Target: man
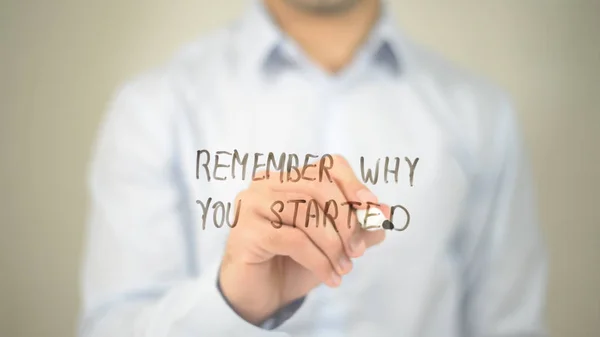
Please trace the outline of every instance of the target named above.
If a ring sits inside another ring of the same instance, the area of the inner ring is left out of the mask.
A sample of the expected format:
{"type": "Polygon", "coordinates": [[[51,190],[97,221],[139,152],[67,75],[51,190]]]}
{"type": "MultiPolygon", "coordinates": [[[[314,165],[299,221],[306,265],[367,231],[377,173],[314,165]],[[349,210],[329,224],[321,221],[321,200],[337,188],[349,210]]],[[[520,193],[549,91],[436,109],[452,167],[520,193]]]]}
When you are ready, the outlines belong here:
{"type": "Polygon", "coordinates": [[[92,204],[83,278],[83,313],[79,336],[446,336],[546,336],[543,319],[547,262],[537,223],[532,180],[514,112],[504,94],[484,81],[459,70],[400,34],[382,3],[376,0],[257,0],[242,19],[191,44],[166,65],[131,80],[115,96],[99,136],[90,178],[92,204]],[[357,215],[372,212],[378,208],[394,227],[372,230],[361,229],[357,215]]]}

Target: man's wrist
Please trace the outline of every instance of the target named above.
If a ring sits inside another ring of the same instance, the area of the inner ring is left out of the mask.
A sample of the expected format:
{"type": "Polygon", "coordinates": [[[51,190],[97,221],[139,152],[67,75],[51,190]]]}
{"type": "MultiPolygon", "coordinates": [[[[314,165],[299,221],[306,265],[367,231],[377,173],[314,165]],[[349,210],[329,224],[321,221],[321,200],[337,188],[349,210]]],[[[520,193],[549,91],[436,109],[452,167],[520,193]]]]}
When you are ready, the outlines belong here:
{"type": "MultiPolygon", "coordinates": [[[[252,325],[268,330],[274,329],[278,327],[294,315],[297,310],[301,307],[305,299],[305,296],[296,300],[277,310],[266,318],[257,323],[248,321],[252,325]]],[[[221,296],[228,306],[239,316],[243,318],[247,321],[235,308],[225,295],[222,288],[221,283],[221,276],[218,272],[216,285],[219,292],[221,296]]]]}

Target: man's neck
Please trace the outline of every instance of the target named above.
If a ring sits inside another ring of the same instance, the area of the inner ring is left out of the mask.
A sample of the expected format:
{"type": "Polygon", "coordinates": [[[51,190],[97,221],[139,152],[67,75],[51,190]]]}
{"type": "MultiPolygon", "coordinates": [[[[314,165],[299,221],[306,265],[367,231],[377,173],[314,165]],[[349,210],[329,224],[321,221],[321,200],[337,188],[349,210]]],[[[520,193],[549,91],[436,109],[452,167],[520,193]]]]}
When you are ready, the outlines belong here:
{"type": "Polygon", "coordinates": [[[309,57],[323,68],[332,73],[338,72],[352,61],[354,55],[363,43],[379,16],[381,4],[379,0],[361,0],[354,7],[343,13],[320,15],[299,10],[280,0],[264,0],[266,6],[282,30],[295,40],[309,57]]]}

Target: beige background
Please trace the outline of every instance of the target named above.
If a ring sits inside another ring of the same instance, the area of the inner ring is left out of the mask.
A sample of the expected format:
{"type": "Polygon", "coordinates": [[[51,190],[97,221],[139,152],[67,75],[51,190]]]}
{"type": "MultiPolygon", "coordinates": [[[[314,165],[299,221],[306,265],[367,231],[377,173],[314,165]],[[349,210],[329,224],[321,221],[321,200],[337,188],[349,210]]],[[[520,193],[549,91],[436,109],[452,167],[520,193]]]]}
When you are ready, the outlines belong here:
{"type": "MultiPolygon", "coordinates": [[[[243,9],[244,1],[187,0],[166,1],[118,0],[91,1],[61,0],[0,0],[0,187],[1,192],[0,209],[0,336],[73,336],[77,310],[77,281],[85,213],[84,174],[98,123],[108,97],[117,85],[129,77],[164,60],[182,44],[236,16],[243,9]]],[[[394,11],[407,32],[458,63],[488,76],[512,93],[519,107],[539,184],[541,216],[551,255],[551,272],[549,302],[549,320],[554,336],[585,337],[600,336],[600,193],[600,0],[570,0],[438,1],[392,0],[394,11]]]]}

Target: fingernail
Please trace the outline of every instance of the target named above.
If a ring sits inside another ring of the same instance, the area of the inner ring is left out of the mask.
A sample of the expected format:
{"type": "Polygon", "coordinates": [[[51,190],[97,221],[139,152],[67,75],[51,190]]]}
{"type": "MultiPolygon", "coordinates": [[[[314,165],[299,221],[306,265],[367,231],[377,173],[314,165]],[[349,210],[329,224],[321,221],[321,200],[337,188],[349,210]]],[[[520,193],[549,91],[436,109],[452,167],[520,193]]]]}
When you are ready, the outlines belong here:
{"type": "Polygon", "coordinates": [[[338,286],[341,284],[341,278],[334,270],[331,275],[331,277],[330,281],[332,285],[337,287],[338,286]]]}
{"type": "Polygon", "coordinates": [[[364,205],[365,207],[367,202],[377,203],[378,199],[377,198],[370,190],[367,189],[363,189],[357,192],[357,196],[360,202],[364,205]]]}
{"type": "Polygon", "coordinates": [[[349,258],[344,255],[340,258],[339,265],[339,267],[342,273],[346,273],[350,271],[352,268],[352,263],[349,258]]]}
{"type": "Polygon", "coordinates": [[[366,248],[365,243],[361,236],[357,232],[351,240],[350,247],[352,251],[352,253],[356,256],[361,256],[366,248]]]}

